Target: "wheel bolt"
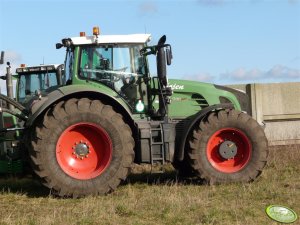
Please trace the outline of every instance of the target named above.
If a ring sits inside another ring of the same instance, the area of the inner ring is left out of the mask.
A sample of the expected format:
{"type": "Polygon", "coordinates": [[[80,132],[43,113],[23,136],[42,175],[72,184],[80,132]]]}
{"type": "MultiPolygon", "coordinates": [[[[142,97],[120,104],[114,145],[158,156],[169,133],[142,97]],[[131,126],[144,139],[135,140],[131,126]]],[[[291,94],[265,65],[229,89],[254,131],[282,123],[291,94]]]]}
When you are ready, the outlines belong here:
{"type": "Polygon", "coordinates": [[[81,160],[83,160],[83,157],[80,157],[81,160]]]}
{"type": "Polygon", "coordinates": [[[86,155],[85,158],[88,158],[88,155],[86,155]]]}

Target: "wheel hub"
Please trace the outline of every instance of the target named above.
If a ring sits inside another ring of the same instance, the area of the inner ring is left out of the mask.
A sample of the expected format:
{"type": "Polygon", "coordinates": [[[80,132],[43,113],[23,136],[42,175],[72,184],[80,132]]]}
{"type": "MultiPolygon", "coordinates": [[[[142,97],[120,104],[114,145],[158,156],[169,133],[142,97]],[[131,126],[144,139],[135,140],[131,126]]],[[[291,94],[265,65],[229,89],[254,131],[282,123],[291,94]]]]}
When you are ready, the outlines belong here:
{"type": "Polygon", "coordinates": [[[223,142],[219,147],[219,154],[225,159],[231,159],[235,157],[237,153],[237,147],[235,143],[231,141],[226,140],[226,141],[223,142]]]}
{"type": "Polygon", "coordinates": [[[82,141],[79,143],[75,143],[75,145],[73,147],[74,151],[73,154],[76,155],[77,158],[81,158],[81,159],[85,157],[86,158],[87,158],[90,152],[89,147],[90,146],[86,143],[82,143],[82,141]]]}

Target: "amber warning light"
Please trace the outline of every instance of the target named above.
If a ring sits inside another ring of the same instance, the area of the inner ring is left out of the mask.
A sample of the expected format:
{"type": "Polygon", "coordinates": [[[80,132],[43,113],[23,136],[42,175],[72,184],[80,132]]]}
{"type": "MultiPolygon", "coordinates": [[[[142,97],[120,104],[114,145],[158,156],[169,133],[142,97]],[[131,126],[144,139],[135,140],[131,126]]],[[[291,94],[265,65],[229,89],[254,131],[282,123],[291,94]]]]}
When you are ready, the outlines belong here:
{"type": "Polygon", "coordinates": [[[93,27],[93,35],[99,36],[98,35],[100,34],[99,27],[93,27]]]}
{"type": "Polygon", "coordinates": [[[86,37],[85,32],[80,32],[80,37],[85,37],[85,35],[86,37]]]}

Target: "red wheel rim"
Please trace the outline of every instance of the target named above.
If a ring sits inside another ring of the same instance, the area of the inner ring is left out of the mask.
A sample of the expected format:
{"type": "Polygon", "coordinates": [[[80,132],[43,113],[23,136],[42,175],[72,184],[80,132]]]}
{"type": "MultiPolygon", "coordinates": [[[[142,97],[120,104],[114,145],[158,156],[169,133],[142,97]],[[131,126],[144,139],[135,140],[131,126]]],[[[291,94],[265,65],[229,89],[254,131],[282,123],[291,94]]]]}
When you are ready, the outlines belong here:
{"type": "Polygon", "coordinates": [[[56,147],[56,157],[59,165],[64,172],[70,176],[77,179],[85,180],[94,178],[98,176],[106,169],[109,164],[111,160],[112,154],[112,143],[110,138],[106,131],[98,125],[90,123],[77,123],[65,129],[59,138],[56,147]]]}
{"type": "Polygon", "coordinates": [[[241,170],[246,166],[249,161],[251,157],[252,152],[252,148],[251,143],[249,139],[245,134],[245,133],[238,129],[232,128],[225,128],[220,130],[219,130],[213,134],[210,138],[208,142],[207,149],[207,156],[208,160],[213,167],[219,171],[225,173],[232,173],[237,172],[241,170]],[[225,158],[220,154],[220,150],[221,146],[225,141],[231,143],[234,145],[236,152],[234,156],[230,158],[225,158]]]}

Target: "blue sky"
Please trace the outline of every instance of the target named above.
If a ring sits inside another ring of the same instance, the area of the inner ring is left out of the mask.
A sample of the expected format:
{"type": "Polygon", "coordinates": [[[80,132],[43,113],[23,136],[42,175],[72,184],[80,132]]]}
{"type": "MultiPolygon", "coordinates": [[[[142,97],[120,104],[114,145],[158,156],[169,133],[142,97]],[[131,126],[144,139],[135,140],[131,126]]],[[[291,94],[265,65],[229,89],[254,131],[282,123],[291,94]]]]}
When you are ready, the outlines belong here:
{"type": "MultiPolygon", "coordinates": [[[[183,1],[175,0],[146,1],[142,0],[129,1],[63,0],[30,1],[24,0],[0,0],[0,50],[6,50],[6,60],[12,61],[13,67],[22,63],[33,65],[44,63],[63,63],[65,50],[55,50],[55,44],[65,37],[78,36],[81,30],[91,35],[93,25],[98,25],[103,34],[152,33],[152,43],[155,44],[161,35],[166,34],[168,43],[172,45],[174,58],[173,63],[168,69],[168,78],[189,79],[220,84],[273,82],[291,82],[300,81],[300,0],[187,0],[183,1]]],[[[1,65],[0,74],[5,73],[5,66],[1,65]]],[[[156,73],[154,67],[151,72],[156,73]]]]}

